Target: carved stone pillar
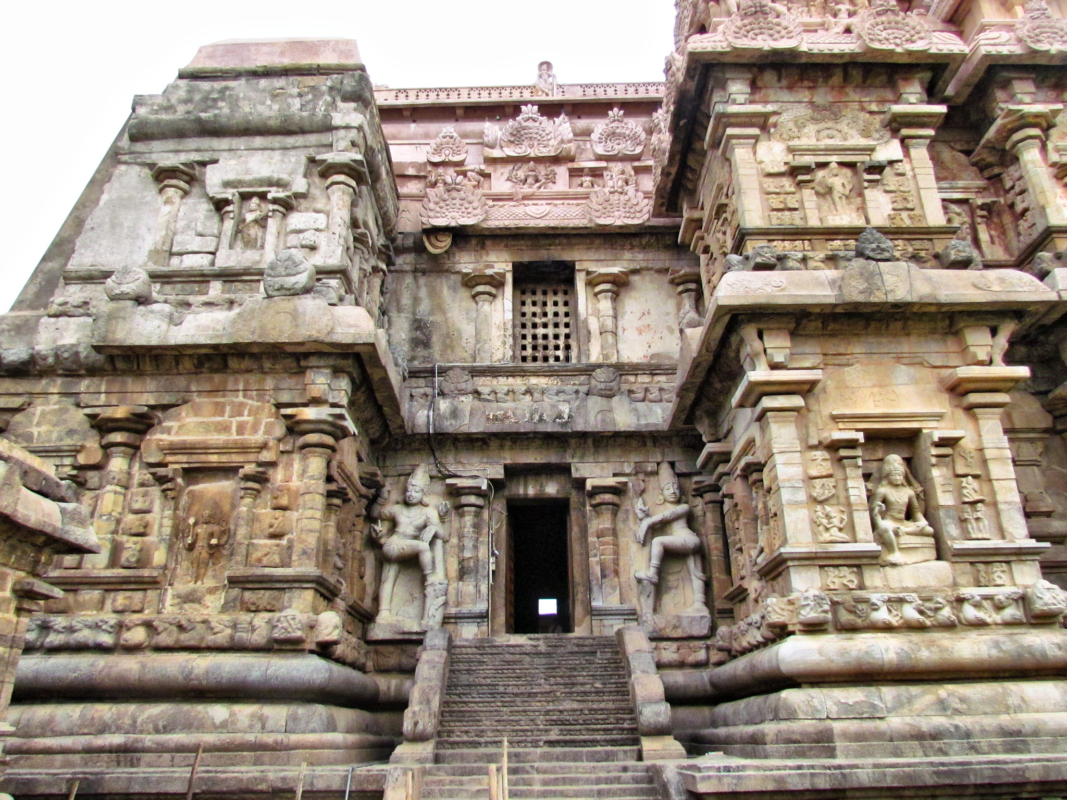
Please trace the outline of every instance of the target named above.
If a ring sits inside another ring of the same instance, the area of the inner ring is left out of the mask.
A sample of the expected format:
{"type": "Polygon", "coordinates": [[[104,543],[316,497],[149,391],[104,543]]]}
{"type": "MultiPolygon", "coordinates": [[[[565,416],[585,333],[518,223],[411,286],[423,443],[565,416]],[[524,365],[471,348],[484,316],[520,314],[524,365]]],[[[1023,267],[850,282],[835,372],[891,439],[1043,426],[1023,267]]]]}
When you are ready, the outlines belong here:
{"type": "Polygon", "coordinates": [[[1028,127],[1015,132],[1007,141],[1006,148],[1018,158],[1028,185],[1039,208],[1043,209],[1048,225],[1062,225],[1067,223],[1067,214],[1060,199],[1060,194],[1047,167],[1043,146],[1046,133],[1039,127],[1028,127]]]}
{"type": "Polygon", "coordinates": [[[211,200],[221,216],[221,223],[219,243],[219,251],[231,249],[234,237],[236,207],[239,199],[236,193],[228,194],[212,195],[211,200]]]}
{"type": "MultiPolygon", "coordinates": [[[[355,152],[334,152],[318,158],[319,174],[325,178],[329,204],[329,214],[326,240],[321,257],[324,264],[351,266],[349,259],[349,253],[352,242],[352,210],[360,185],[369,185],[368,173],[363,157],[355,152]]],[[[359,296],[359,286],[354,291],[359,296]]]]}
{"type": "Polygon", "coordinates": [[[102,433],[101,444],[107,455],[107,466],[104,478],[104,485],[98,496],[93,521],[94,529],[103,546],[100,554],[86,557],[82,566],[115,566],[112,539],[118,530],[125,506],[125,498],[129,486],[131,462],[137,451],[144,435],[154,422],[149,410],[142,406],[118,406],[106,408],[87,409],[85,413],[93,421],[93,425],[102,433]]]}
{"type": "Polygon", "coordinates": [[[905,104],[890,107],[886,117],[887,124],[893,130],[899,132],[901,142],[907,152],[914,176],[918,195],[927,225],[942,225],[946,223],[933,165],[927,147],[947,112],[947,105],[905,104]]]}
{"type": "Polygon", "coordinates": [[[324,571],[344,579],[346,559],[347,555],[346,547],[339,534],[338,523],[341,510],[348,493],[345,488],[335,483],[328,483],[326,489],[326,503],[322,539],[324,543],[324,549],[321,567],[324,571]]]}
{"type": "MultiPolygon", "coordinates": [[[[177,528],[176,519],[178,496],[183,486],[181,468],[151,469],[151,475],[159,485],[162,497],[160,512],[158,534],[160,546],[156,553],[162,553],[164,572],[169,582],[174,573],[173,568],[178,548],[172,546],[175,532],[177,528]]],[[[160,593],[159,612],[166,610],[169,588],[160,593]]]]}
{"type": "Polygon", "coordinates": [[[249,544],[254,534],[254,505],[268,479],[267,471],[257,467],[247,467],[239,471],[239,490],[240,496],[238,508],[234,516],[233,528],[234,532],[234,547],[233,564],[242,566],[246,564],[249,544]]]}
{"type": "Polygon", "coordinates": [[[152,246],[150,250],[148,260],[150,265],[162,267],[168,266],[179,213],[182,201],[189,192],[196,176],[193,164],[160,164],[153,169],[152,175],[158,186],[161,198],[161,205],[156,223],[152,246]]]}
{"type": "Polygon", "coordinates": [[[284,226],[286,214],[294,207],[294,201],[291,195],[279,193],[269,193],[268,198],[268,215],[263,250],[263,264],[269,262],[278,251],[284,234],[284,226]]]}
{"type": "Polygon", "coordinates": [[[464,270],[462,281],[464,286],[470,288],[477,307],[475,322],[475,363],[492,363],[493,357],[492,304],[497,295],[497,291],[505,285],[505,272],[500,269],[480,267],[464,270]]]}
{"type": "Polygon", "coordinates": [[[761,133],[760,128],[750,127],[730,127],[725,130],[722,140],[723,150],[733,163],[733,176],[735,195],[739,201],[738,214],[740,227],[760,227],[765,225],[759,168],[756,158],[755,149],[761,133]]]}
{"type": "Polygon", "coordinates": [[[669,277],[669,282],[676,286],[676,290],[681,300],[681,306],[678,317],[679,328],[697,328],[703,326],[703,318],[699,312],[698,299],[698,294],[701,290],[701,282],[699,270],[686,270],[674,274],[669,277]]]}
{"type": "Polygon", "coordinates": [[[489,491],[488,479],[479,477],[460,477],[446,479],[446,487],[455,498],[456,515],[458,524],[459,548],[457,603],[459,608],[488,608],[488,535],[482,536],[481,520],[489,491]]]}
{"type": "Polygon", "coordinates": [[[320,566],[327,503],[326,492],[327,472],[330,460],[337,447],[337,441],[353,432],[341,410],[325,407],[306,407],[284,411],[289,428],[299,437],[295,443],[302,462],[301,479],[291,563],[293,568],[316,569],[320,566]]]}
{"type": "Polygon", "coordinates": [[[708,476],[697,476],[693,480],[690,494],[701,499],[703,514],[702,532],[705,546],[705,563],[711,585],[715,616],[732,622],[732,609],[725,597],[731,585],[729,573],[729,551],[723,513],[724,498],[720,488],[720,478],[708,476]]]}
{"type": "Polygon", "coordinates": [[[591,287],[598,300],[598,318],[600,337],[600,362],[611,363],[618,361],[617,319],[616,300],[620,289],[629,283],[629,273],[623,268],[607,268],[588,272],[586,284],[591,287]]]}
{"type": "Polygon", "coordinates": [[[586,491],[593,514],[590,526],[590,544],[595,539],[600,574],[590,575],[594,585],[599,584],[603,605],[621,605],[618,552],[619,548],[616,524],[617,512],[628,485],[626,478],[592,478],[586,480],[586,491]]]}

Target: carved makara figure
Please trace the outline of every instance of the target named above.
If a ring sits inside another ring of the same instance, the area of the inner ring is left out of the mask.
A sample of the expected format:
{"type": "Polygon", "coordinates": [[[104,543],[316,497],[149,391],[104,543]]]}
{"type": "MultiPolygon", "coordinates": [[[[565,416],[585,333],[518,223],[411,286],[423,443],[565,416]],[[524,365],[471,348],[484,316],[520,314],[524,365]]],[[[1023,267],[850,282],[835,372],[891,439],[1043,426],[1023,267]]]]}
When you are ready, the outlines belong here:
{"type": "Polygon", "coordinates": [[[375,537],[381,544],[385,564],[382,571],[377,622],[394,622],[399,616],[393,595],[401,565],[406,561],[417,560],[424,579],[425,599],[420,626],[428,629],[441,627],[447,581],[444,566],[444,542],[448,540],[448,532],[438,512],[425,496],[429,481],[428,470],[421,464],[408,478],[403,501],[398,503],[386,503],[387,496],[379,497],[368,511],[373,520],[392,522],[389,530],[378,524],[372,528],[375,537]]]}
{"type": "Polygon", "coordinates": [[[269,210],[266,203],[258,196],[253,196],[247,203],[242,212],[241,220],[238,226],[238,242],[241,249],[246,250],[261,250],[264,246],[269,210]]]}
{"type": "Polygon", "coordinates": [[[923,515],[918,493],[913,486],[918,486],[910,475],[902,458],[895,454],[889,454],[883,459],[881,477],[871,496],[871,515],[875,538],[882,547],[881,563],[887,565],[900,565],[909,562],[900,551],[901,537],[932,537],[934,532],[923,515]]]}
{"type": "MultiPolygon", "coordinates": [[[[637,533],[637,541],[644,546],[651,532],[650,556],[648,571],[636,571],[635,576],[638,581],[653,588],[651,593],[654,602],[655,586],[659,584],[661,567],[665,554],[686,557],[692,586],[693,600],[691,611],[706,613],[705,580],[700,538],[688,525],[689,505],[681,501],[681,494],[678,480],[669,464],[663,461],[658,468],[663,510],[653,516],[639,497],[635,509],[640,522],[637,533]]],[[[651,613],[652,607],[643,609],[644,613],[651,613]]]]}

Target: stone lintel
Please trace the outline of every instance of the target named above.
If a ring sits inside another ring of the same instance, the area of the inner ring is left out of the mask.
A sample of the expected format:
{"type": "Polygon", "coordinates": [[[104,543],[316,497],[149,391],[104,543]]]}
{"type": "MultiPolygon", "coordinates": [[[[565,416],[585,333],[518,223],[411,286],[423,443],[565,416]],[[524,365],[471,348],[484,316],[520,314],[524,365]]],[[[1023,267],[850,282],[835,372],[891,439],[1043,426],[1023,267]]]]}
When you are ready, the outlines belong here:
{"type": "Polygon", "coordinates": [[[453,495],[458,496],[467,495],[484,496],[488,495],[489,488],[487,479],[483,477],[453,477],[446,479],[445,484],[447,488],[453,495]]]}
{"type": "Polygon", "coordinates": [[[732,455],[734,449],[732,443],[726,442],[712,442],[705,445],[696,463],[697,470],[714,470],[718,465],[729,461],[732,455]]]}
{"type": "Polygon", "coordinates": [[[830,415],[842,429],[864,432],[871,431],[895,431],[903,435],[917,433],[925,429],[935,428],[946,413],[939,409],[887,409],[855,411],[848,410],[832,411],[830,415]]]}
{"type": "Polygon", "coordinates": [[[829,449],[838,450],[856,448],[866,440],[863,431],[848,430],[840,431],[831,432],[822,440],[822,444],[829,449]]]}
{"type": "MultiPolygon", "coordinates": [[[[775,395],[802,396],[811,390],[822,379],[823,373],[820,369],[806,370],[779,369],[777,370],[754,370],[745,375],[731,400],[731,407],[736,408],[752,408],[766,397],[775,395]]],[[[803,407],[802,398],[800,407],[789,409],[783,408],[774,410],[798,410],[803,407]]],[[[796,400],[784,401],[795,404],[796,400]]],[[[771,410],[769,405],[764,410],[771,410]]],[[[771,404],[780,406],[782,403],[771,404]]]]}
{"type": "Polygon", "coordinates": [[[1030,561],[1037,560],[1049,550],[1051,544],[1030,539],[1021,540],[989,540],[955,541],[949,542],[951,550],[950,560],[954,561],[985,562],[1025,560],[1030,561]]]}
{"type": "Polygon", "coordinates": [[[230,587],[245,589],[313,589],[329,600],[332,600],[340,595],[342,588],[340,581],[330,577],[318,569],[284,568],[273,568],[269,569],[240,569],[230,570],[227,574],[227,582],[230,587]]]}
{"type": "Polygon", "coordinates": [[[757,136],[767,125],[770,119],[777,111],[776,107],[772,105],[754,104],[722,104],[715,107],[705,140],[705,148],[709,150],[719,147],[728,129],[745,128],[755,131],[757,136]]]}
{"type": "Polygon", "coordinates": [[[462,270],[462,285],[468,288],[473,288],[481,286],[487,286],[498,289],[504,286],[506,277],[505,270],[498,268],[477,267],[462,270]]]}
{"type": "Polygon", "coordinates": [[[163,585],[163,568],[135,569],[97,569],[69,569],[55,570],[45,577],[50,584],[67,590],[90,589],[155,589],[163,585]]]}
{"type": "Polygon", "coordinates": [[[947,105],[927,104],[902,104],[890,106],[884,117],[883,124],[892,130],[898,131],[904,128],[926,128],[935,129],[940,126],[948,110],[947,105]]]}
{"type": "Polygon", "coordinates": [[[851,565],[877,565],[881,552],[880,546],[873,543],[836,543],[830,544],[791,545],[782,547],[775,552],[762,564],[757,567],[759,574],[766,579],[772,578],[793,564],[828,566],[851,565]]]}
{"type": "Polygon", "coordinates": [[[623,477],[613,477],[609,478],[591,478],[586,481],[586,494],[590,496],[601,494],[621,495],[625,493],[628,487],[629,483],[628,479],[623,477]]]}
{"type": "Polygon", "coordinates": [[[1030,368],[1025,366],[963,366],[953,369],[945,378],[943,384],[947,390],[959,395],[965,395],[974,392],[1010,392],[1021,382],[1029,378],[1031,374],[1030,368]]]}

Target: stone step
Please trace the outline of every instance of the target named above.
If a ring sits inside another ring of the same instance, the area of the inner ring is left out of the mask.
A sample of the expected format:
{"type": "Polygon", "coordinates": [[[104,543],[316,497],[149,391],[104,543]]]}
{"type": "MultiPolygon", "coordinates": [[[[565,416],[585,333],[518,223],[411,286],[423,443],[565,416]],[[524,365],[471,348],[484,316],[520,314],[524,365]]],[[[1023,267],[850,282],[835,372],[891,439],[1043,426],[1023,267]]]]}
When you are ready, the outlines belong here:
{"type": "Polygon", "coordinates": [[[529,726],[521,724],[512,725],[487,723],[483,724],[472,724],[443,727],[438,730],[438,742],[461,740],[482,739],[499,742],[506,737],[510,745],[523,746],[522,742],[529,740],[563,740],[578,739],[596,743],[602,737],[610,739],[612,744],[618,744],[618,737],[638,737],[637,725],[571,726],[562,725],[529,726]]]}
{"type": "MultiPolygon", "coordinates": [[[[556,748],[563,749],[609,747],[636,747],[639,743],[639,737],[635,734],[624,733],[619,735],[603,736],[569,736],[558,734],[508,737],[510,742],[523,749],[547,749],[556,748]]],[[[486,737],[440,736],[437,741],[437,745],[440,750],[457,749],[477,749],[486,741],[486,737]]]]}
{"type": "MultiPolygon", "coordinates": [[[[608,774],[602,774],[594,767],[585,767],[584,772],[575,772],[573,765],[568,773],[542,774],[538,771],[520,772],[509,765],[509,784],[513,787],[525,787],[529,788],[559,786],[569,786],[583,784],[590,786],[650,786],[654,784],[654,778],[648,773],[619,772],[608,774]]],[[[455,775],[443,776],[427,774],[423,779],[424,786],[432,786],[438,788],[457,787],[461,788],[473,785],[480,779],[486,779],[487,771],[484,767],[479,775],[455,775]]]]}
{"type": "MultiPolygon", "coordinates": [[[[660,796],[657,788],[653,786],[627,787],[595,786],[584,784],[538,788],[531,788],[512,786],[509,781],[509,798],[516,800],[549,800],[553,798],[575,798],[579,800],[586,800],[593,797],[606,800],[658,800],[660,796]]],[[[480,786],[436,788],[424,786],[421,795],[424,800],[486,800],[489,796],[487,779],[484,788],[480,786]]]]}
{"type": "MultiPolygon", "coordinates": [[[[547,763],[560,764],[616,764],[626,762],[636,762],[640,754],[638,744],[606,747],[532,748],[514,747],[509,744],[509,765],[528,764],[542,765],[547,763]]],[[[445,766],[466,765],[486,765],[501,762],[501,750],[499,740],[479,746],[465,748],[457,746],[439,750],[437,754],[437,764],[445,766]]]]}
{"type": "Polygon", "coordinates": [[[440,727],[461,727],[465,725],[476,725],[481,726],[497,724],[503,724],[513,727],[517,725],[532,727],[557,726],[561,725],[575,727],[586,725],[593,725],[597,727],[608,727],[615,725],[633,726],[634,722],[633,714],[610,714],[606,713],[582,715],[554,714],[541,715],[531,714],[499,714],[488,710],[482,714],[472,713],[450,714],[440,727]]]}
{"type": "MultiPolygon", "coordinates": [[[[581,774],[585,775],[592,771],[598,776],[609,776],[630,774],[643,776],[650,775],[648,763],[631,761],[515,761],[512,757],[519,750],[509,750],[509,774],[516,776],[541,776],[581,774]]],[[[425,767],[425,776],[430,777],[458,777],[483,776],[487,774],[487,763],[500,763],[500,753],[498,749],[496,761],[491,760],[485,764],[476,763],[435,764],[425,767]]],[[[559,751],[553,751],[552,755],[559,755],[559,751]]]]}

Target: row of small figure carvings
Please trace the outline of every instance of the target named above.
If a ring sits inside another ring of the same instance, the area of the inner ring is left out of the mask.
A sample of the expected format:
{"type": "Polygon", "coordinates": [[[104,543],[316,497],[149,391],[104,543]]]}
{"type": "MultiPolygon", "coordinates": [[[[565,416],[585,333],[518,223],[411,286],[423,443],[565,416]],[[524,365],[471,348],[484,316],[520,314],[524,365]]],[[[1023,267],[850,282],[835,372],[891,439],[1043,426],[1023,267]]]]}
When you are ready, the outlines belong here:
{"type": "Polygon", "coordinates": [[[132,615],[128,616],[86,615],[34,615],[28,623],[24,647],[25,651],[148,650],[318,650],[343,663],[365,662],[365,643],[345,632],[340,613],[331,610],[317,615],[288,609],[277,613],[132,615]]]}
{"type": "Polygon", "coordinates": [[[876,630],[922,630],[954,628],[959,625],[981,627],[997,625],[1062,624],[1067,610],[1067,593],[1052,583],[1042,580],[1030,588],[1011,587],[962,589],[956,592],[908,593],[854,592],[821,592],[811,589],[784,597],[770,597],[765,599],[760,610],[732,626],[724,626],[717,629],[715,646],[718,650],[736,657],[773,643],[791,634],[876,630]]]}

